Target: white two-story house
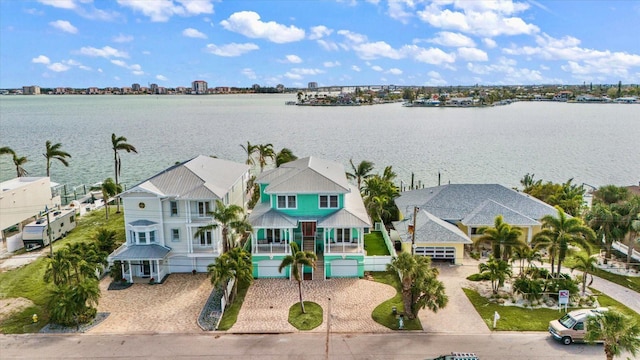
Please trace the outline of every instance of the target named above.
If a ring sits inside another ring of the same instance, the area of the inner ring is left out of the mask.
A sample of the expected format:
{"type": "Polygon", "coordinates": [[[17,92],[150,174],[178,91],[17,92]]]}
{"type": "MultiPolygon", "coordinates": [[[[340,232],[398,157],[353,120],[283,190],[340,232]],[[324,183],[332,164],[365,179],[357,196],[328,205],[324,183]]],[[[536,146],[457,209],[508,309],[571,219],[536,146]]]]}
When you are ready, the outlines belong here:
{"type": "Polygon", "coordinates": [[[221,200],[225,205],[234,204],[246,209],[247,185],[250,176],[249,166],[229,161],[201,155],[192,159],[168,168],[119,195],[123,203],[126,232],[126,243],[109,255],[109,263],[120,260],[125,279],[131,282],[136,278],[152,278],[159,281],[170,273],[206,272],[209,264],[213,263],[223,250],[221,228],[218,227],[194,237],[199,228],[216,223],[210,214],[216,205],[216,200],[221,200]]]}

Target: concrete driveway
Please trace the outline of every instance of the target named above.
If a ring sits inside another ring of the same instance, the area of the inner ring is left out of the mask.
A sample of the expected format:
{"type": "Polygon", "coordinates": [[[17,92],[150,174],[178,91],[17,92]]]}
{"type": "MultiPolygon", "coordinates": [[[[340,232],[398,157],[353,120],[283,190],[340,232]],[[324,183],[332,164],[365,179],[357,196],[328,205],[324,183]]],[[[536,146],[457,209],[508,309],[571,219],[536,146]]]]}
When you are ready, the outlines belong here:
{"type": "Polygon", "coordinates": [[[125,290],[107,290],[111,280],[109,276],[100,281],[101,296],[97,312],[109,312],[110,314],[104,321],[87,332],[90,333],[180,333],[203,332],[197,324],[197,319],[204,306],[213,287],[210,283],[209,277],[205,274],[171,274],[163,284],[154,285],[142,284],[135,284],[125,290]]]}
{"type": "MultiPolygon", "coordinates": [[[[390,286],[369,280],[357,279],[329,279],[329,280],[303,281],[303,300],[318,303],[325,311],[325,320],[320,326],[312,331],[322,332],[327,330],[327,314],[330,308],[332,332],[385,332],[392,331],[372,320],[371,315],[374,307],[396,295],[395,289],[390,286]]],[[[237,333],[263,333],[299,331],[288,323],[288,313],[291,306],[299,301],[298,287],[297,282],[283,279],[256,279],[249,289],[236,323],[229,331],[237,333]]]]}

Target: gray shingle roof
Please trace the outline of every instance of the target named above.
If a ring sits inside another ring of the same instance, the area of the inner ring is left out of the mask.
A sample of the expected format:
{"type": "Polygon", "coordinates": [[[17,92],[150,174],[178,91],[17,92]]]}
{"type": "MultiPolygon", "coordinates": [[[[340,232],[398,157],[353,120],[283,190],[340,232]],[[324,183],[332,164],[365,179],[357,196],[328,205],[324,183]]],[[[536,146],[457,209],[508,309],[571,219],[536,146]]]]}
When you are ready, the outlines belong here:
{"type": "Polygon", "coordinates": [[[256,178],[256,182],[266,184],[265,192],[270,194],[283,193],[345,193],[349,191],[349,186],[344,168],[341,164],[313,157],[306,157],[282,165],[278,168],[262,173],[256,178]]]}
{"type": "MultiPolygon", "coordinates": [[[[395,201],[400,211],[405,214],[412,211],[413,206],[418,206],[441,219],[453,222],[460,221],[476,210],[479,206],[487,200],[492,200],[502,206],[531,219],[538,220],[547,215],[554,215],[558,212],[551,206],[535,198],[497,184],[451,184],[442,186],[404,192],[395,201]]],[[[487,225],[493,225],[493,219],[487,225]]]]}
{"type": "Polygon", "coordinates": [[[161,196],[168,196],[186,199],[222,199],[238,181],[250,168],[246,165],[202,155],[169,168],[140,183],[121,195],[126,197],[127,193],[148,192],[161,196]]]}
{"type": "Polygon", "coordinates": [[[127,247],[124,250],[112,257],[112,260],[128,261],[135,260],[161,260],[165,258],[168,253],[169,253],[170,249],[160,245],[154,244],[149,244],[147,245],[132,245],[127,247]]]}
{"type": "Polygon", "coordinates": [[[480,205],[464,218],[462,219],[461,223],[466,226],[483,226],[488,224],[492,224],[495,222],[496,214],[502,215],[505,222],[513,226],[529,226],[540,225],[540,222],[523,215],[492,200],[488,199],[480,205]]]}
{"type": "MultiPolygon", "coordinates": [[[[440,219],[437,217],[423,210],[417,211],[415,234],[415,243],[422,243],[438,244],[451,243],[471,244],[472,242],[465,233],[461,231],[458,227],[440,219]]],[[[412,237],[408,230],[409,225],[413,225],[413,219],[411,217],[401,221],[393,222],[393,225],[400,235],[401,239],[406,242],[411,242],[412,237]]]]}

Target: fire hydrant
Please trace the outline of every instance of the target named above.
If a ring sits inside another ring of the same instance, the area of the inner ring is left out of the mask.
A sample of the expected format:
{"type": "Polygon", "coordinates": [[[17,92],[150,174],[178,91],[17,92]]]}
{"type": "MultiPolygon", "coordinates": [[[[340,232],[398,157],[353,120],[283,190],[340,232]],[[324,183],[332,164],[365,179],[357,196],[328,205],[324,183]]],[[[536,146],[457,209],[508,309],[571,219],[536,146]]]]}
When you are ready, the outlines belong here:
{"type": "Polygon", "coordinates": [[[37,323],[38,322],[38,318],[37,314],[33,314],[32,318],[33,322],[33,323],[37,323]]]}

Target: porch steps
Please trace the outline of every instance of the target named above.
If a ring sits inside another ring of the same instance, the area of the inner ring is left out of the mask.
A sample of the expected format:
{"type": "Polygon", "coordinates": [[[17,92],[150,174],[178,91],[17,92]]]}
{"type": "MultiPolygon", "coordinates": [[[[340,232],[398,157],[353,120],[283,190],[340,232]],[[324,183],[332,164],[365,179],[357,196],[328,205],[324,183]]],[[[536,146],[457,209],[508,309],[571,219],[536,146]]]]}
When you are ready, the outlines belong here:
{"type": "Polygon", "coordinates": [[[313,273],[313,280],[324,280],[324,270],[325,272],[324,263],[324,257],[322,252],[316,252],[315,245],[315,238],[304,238],[303,241],[303,251],[310,251],[316,254],[317,258],[316,263],[316,267],[313,273]]]}

